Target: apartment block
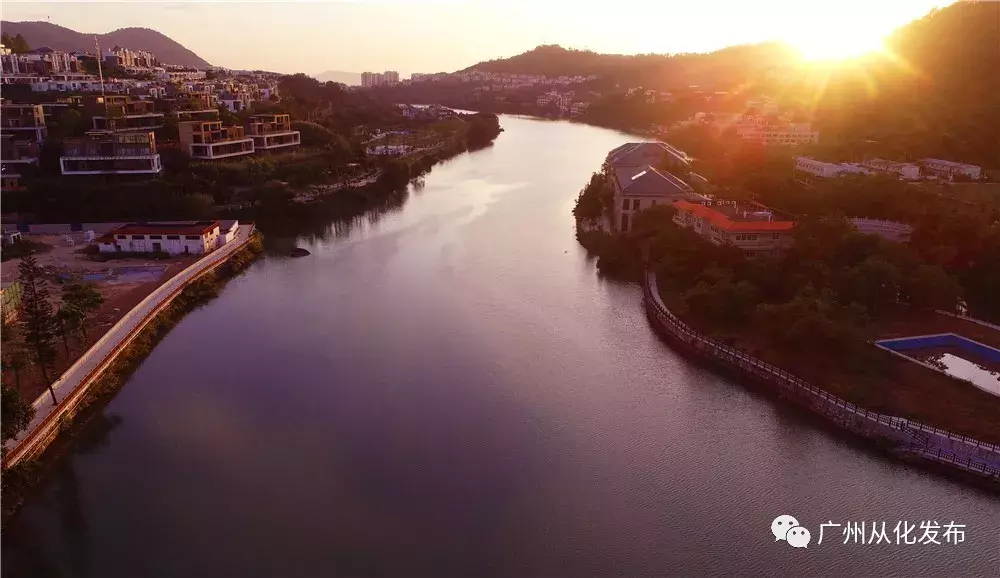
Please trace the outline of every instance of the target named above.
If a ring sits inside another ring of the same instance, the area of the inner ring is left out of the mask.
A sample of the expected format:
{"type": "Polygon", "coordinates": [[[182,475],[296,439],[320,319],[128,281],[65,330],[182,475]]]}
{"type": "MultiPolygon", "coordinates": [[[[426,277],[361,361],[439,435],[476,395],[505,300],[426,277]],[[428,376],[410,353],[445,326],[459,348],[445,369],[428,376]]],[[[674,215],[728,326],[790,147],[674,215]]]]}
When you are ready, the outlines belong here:
{"type": "Polygon", "coordinates": [[[178,124],[180,141],[183,148],[188,151],[192,159],[201,160],[213,160],[242,157],[254,154],[254,140],[246,135],[243,127],[235,126],[223,126],[222,121],[187,121],[178,124]]]}
{"type": "Polygon", "coordinates": [[[252,116],[247,125],[247,131],[253,142],[255,151],[264,153],[276,150],[284,150],[301,144],[300,131],[292,130],[291,125],[290,114],[262,114],[252,116]]]}
{"type": "Polygon", "coordinates": [[[70,139],[64,142],[64,153],[60,160],[62,175],[83,175],[110,174],[127,175],[131,174],[158,175],[163,169],[157,150],[154,132],[128,132],[90,131],[84,138],[70,139]]]}
{"type": "Polygon", "coordinates": [[[817,177],[824,178],[832,178],[842,176],[848,174],[870,174],[877,171],[875,169],[858,164],[846,163],[832,163],[820,161],[807,156],[797,157],[794,170],[798,172],[810,174],[817,177]]]}
{"type": "Polygon", "coordinates": [[[792,234],[795,224],[793,219],[777,211],[753,202],[719,201],[715,200],[700,203],[695,203],[682,200],[674,202],[676,213],[672,221],[679,226],[690,229],[716,245],[732,245],[740,249],[749,257],[775,255],[793,242],[792,234]]]}

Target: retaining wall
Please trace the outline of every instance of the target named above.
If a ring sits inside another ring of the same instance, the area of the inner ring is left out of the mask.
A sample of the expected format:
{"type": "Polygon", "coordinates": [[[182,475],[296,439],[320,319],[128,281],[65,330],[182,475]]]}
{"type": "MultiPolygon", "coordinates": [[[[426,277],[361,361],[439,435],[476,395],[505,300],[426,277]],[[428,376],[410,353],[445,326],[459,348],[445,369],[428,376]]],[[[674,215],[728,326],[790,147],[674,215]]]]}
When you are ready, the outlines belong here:
{"type": "Polygon", "coordinates": [[[965,471],[1000,483],[1000,446],[903,418],[875,412],[856,406],[746,352],[696,332],[666,308],[659,295],[655,274],[647,273],[643,285],[644,306],[650,319],[663,335],[693,354],[720,364],[744,376],[766,384],[782,396],[814,412],[842,428],[881,444],[886,445],[899,454],[932,461],[965,471]]]}
{"type": "MultiPolygon", "coordinates": [[[[12,441],[4,460],[3,468],[9,468],[23,460],[32,458],[40,454],[58,434],[62,418],[72,414],[85,397],[91,386],[102,373],[151,321],[161,312],[190,284],[218,268],[249,243],[253,236],[253,226],[249,224],[246,238],[236,240],[236,244],[229,251],[217,250],[179,273],[151,293],[124,316],[53,383],[53,391],[73,387],[58,404],[43,416],[36,416],[28,430],[12,441]],[[70,383],[76,373],[85,370],[88,365],[93,365],[89,372],[75,384],[70,383]],[[135,323],[135,315],[142,315],[138,322],[123,336],[119,338],[119,334],[130,323],[135,323]],[[115,338],[119,339],[116,345],[101,357],[101,351],[115,338]],[[140,313],[152,303],[156,303],[144,316],[140,313]]],[[[51,399],[49,392],[45,390],[32,404],[37,414],[51,399]]]]}

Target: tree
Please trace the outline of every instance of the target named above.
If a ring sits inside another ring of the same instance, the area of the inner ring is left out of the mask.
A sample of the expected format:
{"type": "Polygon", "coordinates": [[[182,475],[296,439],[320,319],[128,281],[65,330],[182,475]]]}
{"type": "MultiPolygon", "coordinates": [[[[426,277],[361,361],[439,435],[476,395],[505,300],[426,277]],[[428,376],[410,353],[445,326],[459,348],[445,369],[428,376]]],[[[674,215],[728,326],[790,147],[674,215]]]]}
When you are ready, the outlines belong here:
{"type": "Polygon", "coordinates": [[[66,110],[62,111],[54,121],[48,124],[50,137],[55,140],[64,140],[64,139],[82,135],[86,130],[87,126],[85,120],[80,112],[71,108],[67,108],[66,110]]]}
{"type": "Polygon", "coordinates": [[[8,34],[4,33],[2,36],[2,43],[14,53],[19,54],[27,53],[31,50],[29,45],[23,36],[24,35],[18,34],[12,38],[8,34]]]}
{"type": "Polygon", "coordinates": [[[6,322],[2,324],[2,337],[0,337],[0,341],[2,341],[2,348],[0,348],[0,360],[3,366],[3,372],[10,370],[14,373],[15,386],[19,388],[20,384],[20,371],[24,366],[24,355],[23,344],[17,340],[12,327],[6,322]]]}
{"type": "Polygon", "coordinates": [[[20,283],[22,288],[22,333],[29,353],[40,370],[52,397],[53,404],[57,403],[48,373],[57,356],[54,344],[55,336],[55,320],[49,300],[49,294],[41,268],[33,256],[29,255],[23,258],[19,266],[20,283]]]}
{"type": "Polygon", "coordinates": [[[63,286],[62,298],[65,305],[71,312],[71,317],[75,316],[74,322],[78,324],[84,338],[86,338],[86,325],[89,316],[98,310],[104,301],[103,297],[93,284],[85,283],[74,283],[63,286]]]}
{"type": "Polygon", "coordinates": [[[5,443],[15,437],[29,425],[34,416],[35,411],[31,404],[27,402],[16,388],[6,384],[2,384],[2,399],[0,399],[0,430],[2,430],[2,442],[5,443]]]}

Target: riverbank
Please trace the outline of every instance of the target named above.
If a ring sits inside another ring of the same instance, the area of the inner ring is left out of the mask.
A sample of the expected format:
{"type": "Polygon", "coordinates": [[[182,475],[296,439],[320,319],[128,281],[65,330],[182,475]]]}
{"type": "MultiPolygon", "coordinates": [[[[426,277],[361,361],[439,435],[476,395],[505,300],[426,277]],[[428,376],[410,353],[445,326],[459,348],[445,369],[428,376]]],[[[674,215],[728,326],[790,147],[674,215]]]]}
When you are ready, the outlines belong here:
{"type": "Polygon", "coordinates": [[[358,152],[356,156],[346,156],[340,152],[314,147],[273,155],[228,162],[165,162],[164,173],[159,178],[87,177],[38,176],[26,182],[26,189],[5,192],[4,215],[10,222],[36,223],[107,222],[145,220],[197,220],[235,215],[256,220],[263,216],[285,212],[296,214],[298,209],[296,195],[305,189],[327,185],[329,194],[316,197],[347,197],[342,204],[352,207],[358,205],[355,191],[362,189],[364,196],[376,195],[422,173],[412,166],[428,165],[489,144],[500,132],[497,115],[476,113],[462,116],[446,128],[450,131],[438,147],[407,156],[390,158],[358,152]],[[379,174],[379,180],[390,183],[388,188],[364,179],[379,174]],[[366,186],[356,187],[357,182],[365,182],[366,186]]]}
{"type": "Polygon", "coordinates": [[[944,469],[992,490],[1000,490],[1000,446],[895,416],[878,413],[844,400],[746,352],[738,347],[718,341],[696,331],[671,312],[662,301],[655,274],[648,273],[643,283],[643,303],[654,330],[688,355],[714,364],[744,381],[756,383],[780,398],[823,418],[828,424],[872,442],[878,447],[900,458],[944,469]]]}
{"type": "Polygon", "coordinates": [[[184,287],[168,304],[151,318],[146,324],[89,385],[79,399],[66,398],[65,402],[72,401],[59,418],[57,431],[41,443],[40,449],[34,451],[23,460],[10,467],[4,467],[2,474],[2,520],[4,524],[17,511],[27,494],[54,469],[61,457],[72,451],[89,424],[97,417],[155,346],[184,316],[217,296],[226,283],[248,267],[263,251],[263,242],[260,233],[255,233],[247,244],[221,264],[184,287]]]}

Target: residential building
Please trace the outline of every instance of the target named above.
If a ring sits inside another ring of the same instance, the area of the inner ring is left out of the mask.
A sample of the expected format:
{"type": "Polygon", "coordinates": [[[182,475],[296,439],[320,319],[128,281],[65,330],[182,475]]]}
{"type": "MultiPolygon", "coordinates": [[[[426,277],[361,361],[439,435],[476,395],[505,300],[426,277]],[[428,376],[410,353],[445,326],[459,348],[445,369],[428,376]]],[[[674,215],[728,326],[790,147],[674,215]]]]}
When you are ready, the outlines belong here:
{"type": "Polygon", "coordinates": [[[12,134],[4,133],[0,135],[0,176],[2,176],[2,190],[16,190],[21,188],[21,179],[28,167],[38,166],[38,153],[39,147],[38,143],[31,141],[17,141],[12,134]]]}
{"type": "Polygon", "coordinates": [[[23,63],[27,65],[27,71],[42,74],[63,73],[76,71],[76,58],[69,53],[53,49],[47,46],[43,46],[20,56],[23,63]]]}
{"type": "Polygon", "coordinates": [[[40,143],[46,139],[47,132],[43,110],[41,105],[31,104],[14,104],[4,100],[0,108],[0,134],[11,134],[15,140],[40,143]]]}
{"type": "Polygon", "coordinates": [[[361,74],[362,87],[372,87],[386,85],[397,84],[399,81],[399,73],[396,71],[386,71],[382,73],[368,72],[366,71],[361,74]]]}
{"type": "Polygon", "coordinates": [[[849,218],[848,221],[852,225],[861,233],[878,235],[884,239],[895,242],[905,242],[909,241],[913,230],[913,226],[900,222],[876,219],[860,218],[849,218]]]}
{"type": "Polygon", "coordinates": [[[709,201],[702,203],[694,203],[681,200],[673,203],[676,211],[673,222],[682,227],[691,229],[716,245],[732,245],[741,249],[746,256],[775,255],[793,242],[792,234],[795,224],[793,218],[754,202],[719,201],[709,201]]]}
{"type": "Polygon", "coordinates": [[[737,128],[737,134],[743,139],[767,145],[799,146],[803,144],[818,143],[819,139],[819,132],[810,130],[809,123],[791,123],[785,126],[742,125],[737,128]]]}
{"type": "Polygon", "coordinates": [[[633,166],[614,167],[611,172],[614,195],[614,226],[617,231],[628,232],[636,216],[640,211],[658,205],[666,205],[678,200],[697,202],[706,201],[706,197],[696,194],[690,185],[668,172],[656,168],[651,165],[637,167],[633,166]]]}
{"type": "Polygon", "coordinates": [[[661,141],[652,141],[650,142],[637,142],[627,143],[612,150],[605,159],[605,168],[630,166],[637,167],[648,165],[656,167],[666,166],[671,170],[688,171],[690,167],[690,157],[683,151],[661,141]]]}
{"type": "Polygon", "coordinates": [[[252,116],[247,125],[247,131],[254,144],[254,150],[261,153],[277,150],[283,150],[300,144],[300,131],[291,129],[290,114],[262,114],[252,116]]]}
{"type": "Polygon", "coordinates": [[[164,252],[172,255],[189,254],[205,254],[213,251],[220,247],[220,221],[152,223],[138,224],[133,223],[122,225],[100,237],[96,240],[100,253],[153,253],[164,252]]]}
{"type": "Polygon", "coordinates": [[[219,234],[217,240],[217,247],[221,248],[223,245],[236,239],[238,233],[239,225],[238,220],[221,220],[220,222],[219,234]]]}
{"type": "Polygon", "coordinates": [[[907,180],[920,180],[920,168],[917,164],[891,161],[883,159],[875,158],[860,163],[861,166],[880,172],[894,173],[900,176],[900,178],[907,180]]]}
{"type": "Polygon", "coordinates": [[[848,163],[832,163],[820,161],[806,156],[802,156],[796,158],[795,171],[806,173],[822,178],[832,178],[842,176],[846,174],[869,174],[877,170],[863,165],[848,163]]]}
{"type": "Polygon", "coordinates": [[[590,104],[586,102],[574,102],[570,107],[570,114],[575,117],[583,115],[590,108],[590,104]]]}
{"type": "Polygon", "coordinates": [[[0,315],[4,324],[16,320],[21,302],[21,285],[16,281],[0,283],[0,315]]]}
{"type": "Polygon", "coordinates": [[[922,168],[926,171],[936,175],[951,178],[955,176],[960,176],[974,180],[980,180],[982,177],[982,170],[979,166],[938,159],[930,158],[926,158],[919,162],[922,168]]]}
{"type": "Polygon", "coordinates": [[[228,91],[220,92],[217,100],[219,105],[224,106],[231,112],[235,113],[245,109],[249,106],[250,102],[249,98],[244,93],[235,93],[228,91]]]}
{"type": "Polygon", "coordinates": [[[113,65],[128,69],[149,69],[155,67],[157,62],[153,54],[149,52],[140,50],[133,50],[117,46],[112,47],[114,48],[104,50],[102,55],[105,65],[113,65]]]}
{"type": "Polygon", "coordinates": [[[84,106],[91,111],[94,130],[112,130],[117,132],[136,131],[146,132],[162,128],[165,122],[165,117],[163,113],[154,111],[154,102],[146,100],[136,100],[126,96],[97,96],[91,98],[89,103],[84,106]]]}
{"type": "Polygon", "coordinates": [[[166,109],[177,118],[178,122],[197,121],[212,121],[219,120],[218,96],[208,92],[195,92],[197,93],[178,94],[176,98],[161,100],[161,104],[165,105],[166,109]]]}
{"type": "Polygon", "coordinates": [[[192,159],[203,160],[213,160],[246,156],[254,154],[254,140],[246,135],[244,128],[239,126],[223,126],[222,121],[188,121],[178,123],[179,137],[182,147],[189,152],[192,159]]]}
{"type": "Polygon", "coordinates": [[[76,139],[67,139],[64,143],[64,153],[60,160],[62,175],[83,175],[110,174],[127,175],[131,174],[158,175],[163,169],[156,147],[154,132],[127,132],[115,133],[108,131],[89,131],[85,137],[76,139]]]}

